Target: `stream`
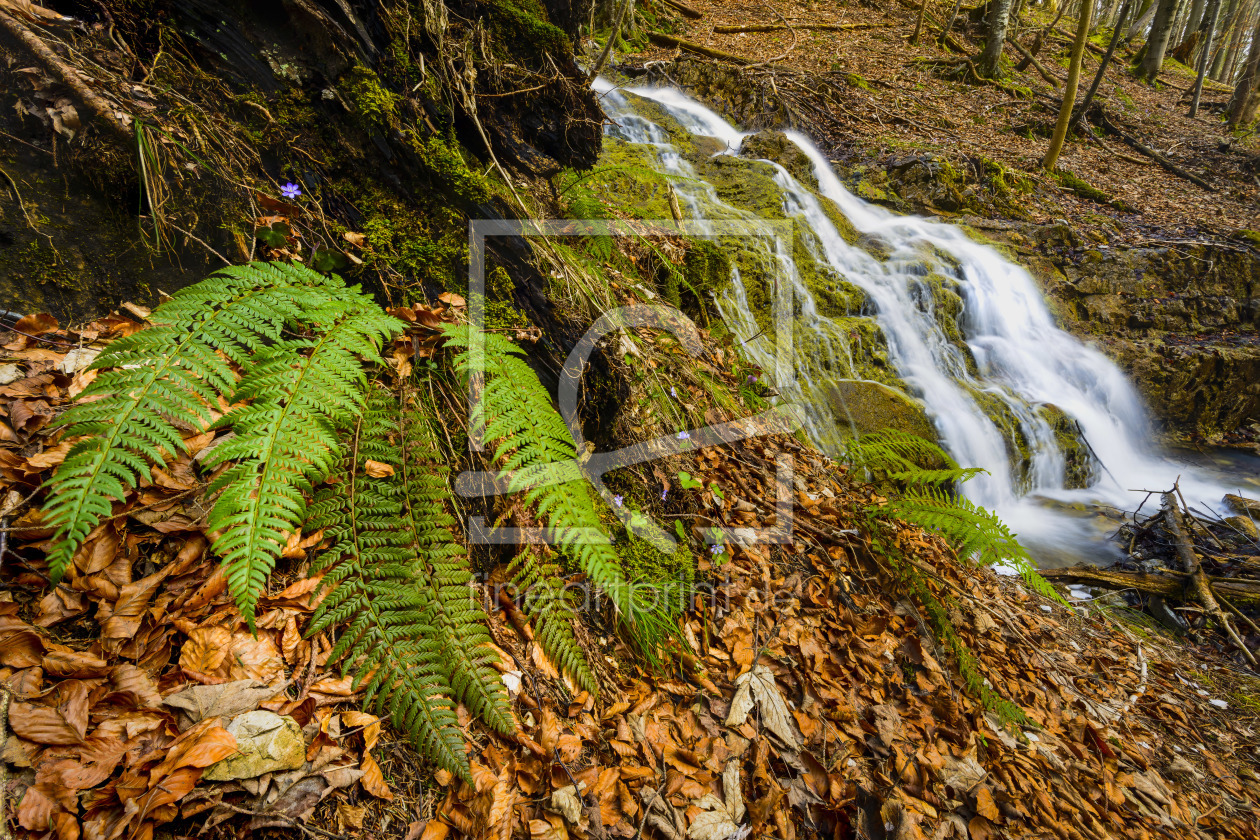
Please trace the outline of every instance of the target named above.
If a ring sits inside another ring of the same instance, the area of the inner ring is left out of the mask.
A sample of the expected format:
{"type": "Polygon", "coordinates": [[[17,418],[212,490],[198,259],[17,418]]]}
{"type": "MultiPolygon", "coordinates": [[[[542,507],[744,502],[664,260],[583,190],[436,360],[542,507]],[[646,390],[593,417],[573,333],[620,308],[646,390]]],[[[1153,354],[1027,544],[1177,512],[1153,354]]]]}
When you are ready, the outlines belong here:
{"type": "MultiPolygon", "coordinates": [[[[1115,551],[1105,539],[1118,523],[1099,512],[1133,511],[1148,490],[1166,490],[1178,480],[1189,503],[1226,515],[1222,495],[1255,486],[1255,472],[1245,459],[1192,460],[1161,451],[1154,441],[1150,417],[1136,389],[1108,357],[1057,327],[1031,273],[950,224],[895,213],[862,200],[847,190],[820,150],[806,136],[789,131],[788,138],[809,159],[816,191],[775,162],[765,161],[778,192],[778,217],[796,221],[798,248],[717,237],[724,248],[744,251],[731,268],[731,282],[717,297],[717,309],[749,357],[773,378],[781,396],[805,408],[807,434],[822,449],[836,456],[851,425],[843,400],[834,398],[836,383],[865,379],[862,358],[873,350],[854,327],[855,318],[873,319],[882,334],[889,360],[905,393],[920,404],[937,431],[941,445],[962,465],[983,467],[987,472],[961,487],[970,499],[998,512],[1044,567],[1068,565],[1079,560],[1108,563],[1115,551]],[[771,299],[782,282],[793,291],[794,377],[776,371],[776,336],[752,301],[771,299]],[[858,312],[823,315],[806,274],[856,286],[864,299],[858,312]],[[1067,442],[1087,453],[1084,479],[1069,480],[1067,442]],[[943,313],[930,283],[943,284],[962,301],[957,313],[943,313]],[[838,214],[862,235],[860,243],[845,235],[838,214]]],[[[673,186],[686,221],[763,219],[765,210],[723,198],[698,168],[697,148],[714,160],[737,154],[746,136],[714,111],[669,88],[617,88],[602,78],[596,85],[611,121],[605,136],[631,147],[673,186]]]]}

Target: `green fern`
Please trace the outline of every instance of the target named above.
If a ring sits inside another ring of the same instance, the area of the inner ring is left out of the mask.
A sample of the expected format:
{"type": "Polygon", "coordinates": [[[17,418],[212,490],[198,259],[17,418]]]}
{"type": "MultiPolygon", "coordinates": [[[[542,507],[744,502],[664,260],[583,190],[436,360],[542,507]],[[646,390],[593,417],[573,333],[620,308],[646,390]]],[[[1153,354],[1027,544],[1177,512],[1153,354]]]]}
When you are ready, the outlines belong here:
{"type": "Polygon", "coordinates": [[[355,431],[338,482],[320,490],[310,509],[309,530],[323,529],[333,544],[316,559],[315,571],[327,570],[324,581],[327,592],[310,625],[308,636],[345,623],[331,657],[356,673],[355,689],[366,685],[365,704],[386,715],[435,763],[470,781],[470,769],[452,699],[460,700],[501,733],[515,730],[501,680],[486,663],[492,658],[484,615],[467,586],[466,556],[454,543],[449,527],[454,522],[445,510],[446,481],[415,457],[416,439],[409,410],[382,387],[371,387],[365,412],[355,431]],[[375,479],[365,472],[369,460],[390,466],[394,474],[375,479]]]}
{"type": "Polygon", "coordinates": [[[918,436],[895,429],[886,429],[858,437],[850,443],[845,456],[851,462],[888,479],[914,485],[964,482],[986,471],[982,468],[963,468],[938,445],[918,436]]]}
{"type": "Polygon", "coordinates": [[[583,533],[603,528],[594,496],[579,470],[573,439],[546,392],[516,346],[498,334],[486,334],[481,367],[473,365],[467,328],[447,325],[443,327],[449,344],[460,349],[453,364],[466,378],[485,371],[484,387],[470,418],[471,426],[482,429],[486,440],[499,441],[493,457],[506,476],[508,492],[522,492],[524,500],[546,524],[548,536],[578,564],[587,577],[607,595],[617,609],[619,619],[642,655],[651,660],[670,628],[658,605],[645,604],[623,574],[616,551],[606,542],[583,538],[583,533]]]}
{"type": "Polygon", "coordinates": [[[534,549],[527,547],[508,565],[513,589],[522,596],[522,606],[533,625],[536,639],[550,659],[579,686],[593,694],[598,694],[597,682],[573,631],[573,627],[577,619],[575,608],[560,578],[561,571],[559,567],[540,558],[534,549]]]}
{"type": "Polygon", "coordinates": [[[282,327],[301,321],[308,309],[324,307],[346,294],[338,282],[297,265],[257,264],[223,269],[206,280],[180,292],[152,313],[152,327],[112,342],[90,366],[102,372],[58,422],[66,439],[80,438],[50,480],[46,521],[54,530],[53,546],[48,556],[52,580],[58,582],[93,527],[149,473],[150,465],[165,467],[172,456],[184,449],[180,429],[205,429],[220,398],[230,396],[236,380],[232,365],[240,366],[280,337],[282,327]]]}
{"type": "Polygon", "coordinates": [[[378,353],[383,342],[401,326],[367,298],[332,302],[310,317],[321,330],[315,337],[287,340],[260,353],[239,384],[232,403],[247,403],[221,417],[212,428],[230,428],[236,435],[215,448],[205,463],[211,468],[234,462],[210,484],[209,492],[223,491],[207,518],[210,531],[222,531],[211,548],[225,563],[230,591],[251,629],[255,602],[290,535],[299,527],[305,515],[307,493],[330,472],[341,456],[342,444],[337,430],[351,427],[361,410],[366,378],[363,361],[381,362],[378,353]]]}

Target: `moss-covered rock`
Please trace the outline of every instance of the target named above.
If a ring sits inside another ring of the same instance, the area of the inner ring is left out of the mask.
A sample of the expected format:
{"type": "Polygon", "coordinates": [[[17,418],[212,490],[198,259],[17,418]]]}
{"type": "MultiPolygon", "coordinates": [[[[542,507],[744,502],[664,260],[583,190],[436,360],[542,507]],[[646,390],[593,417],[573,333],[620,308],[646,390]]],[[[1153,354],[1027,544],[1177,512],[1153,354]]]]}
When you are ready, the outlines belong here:
{"type": "Polygon", "coordinates": [[[915,435],[934,442],[940,440],[937,431],[921,405],[901,391],[884,383],[867,380],[848,379],[835,382],[829,389],[829,403],[841,427],[847,425],[850,431],[860,435],[890,428],[915,435]]]}
{"type": "Polygon", "coordinates": [[[807,155],[781,131],[765,130],[755,134],[751,134],[744,138],[739,151],[741,157],[757,160],[769,160],[782,166],[797,180],[814,190],[818,187],[813,165],[807,155]]]}

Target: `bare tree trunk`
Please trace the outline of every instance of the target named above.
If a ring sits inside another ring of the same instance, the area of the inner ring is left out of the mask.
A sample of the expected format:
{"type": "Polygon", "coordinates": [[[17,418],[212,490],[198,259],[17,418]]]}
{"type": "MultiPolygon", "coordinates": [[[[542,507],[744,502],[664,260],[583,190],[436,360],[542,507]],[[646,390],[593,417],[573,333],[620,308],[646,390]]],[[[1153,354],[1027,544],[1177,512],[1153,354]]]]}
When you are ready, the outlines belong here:
{"type": "Polygon", "coordinates": [[[1052,173],[1055,169],[1058,157],[1065,141],[1072,115],[1085,47],[1091,26],[1092,0],[1082,0],[1077,29],[1070,56],[1068,74],[1059,115],[1049,148],[1043,160],[1043,167],[1052,173]]]}
{"type": "Polygon", "coordinates": [[[1240,47],[1231,50],[1232,58],[1227,69],[1226,75],[1222,76],[1222,80],[1232,84],[1238,77],[1245,62],[1243,57],[1245,52],[1240,45],[1244,39],[1243,33],[1251,33],[1255,25],[1260,24],[1260,9],[1245,20],[1245,26],[1240,25],[1239,39],[1240,47]]]}
{"type": "Polygon", "coordinates": [[[977,73],[986,78],[991,78],[997,75],[999,62],[1006,36],[1012,4],[1012,0],[991,0],[985,47],[976,63],[977,73]]]}
{"type": "Polygon", "coordinates": [[[1156,12],[1157,6],[1155,0],[1144,0],[1143,5],[1141,6],[1133,23],[1129,28],[1125,36],[1126,41],[1130,41],[1143,31],[1144,31],[1156,12]]]}
{"type": "Polygon", "coordinates": [[[1105,72],[1111,61],[1122,34],[1123,27],[1132,0],[1123,0],[1119,12],[1108,47],[1087,93],[1076,112],[1069,127],[1069,132],[1088,110],[1091,103],[1104,77],[1105,72]]]}
{"type": "Polygon", "coordinates": [[[1245,119],[1248,104],[1256,88],[1256,77],[1260,70],[1260,23],[1256,23],[1256,29],[1251,33],[1251,51],[1247,56],[1247,62],[1238,83],[1234,85],[1234,96],[1230,97],[1230,102],[1225,111],[1231,131],[1242,125],[1246,125],[1245,119]]]}
{"type": "Polygon", "coordinates": [[[1216,39],[1218,45],[1212,52],[1209,59],[1211,68],[1209,74],[1212,79],[1219,79],[1222,73],[1224,62],[1232,44],[1235,50],[1242,34],[1242,30],[1240,18],[1242,13],[1241,3],[1237,0],[1229,0],[1222,25],[1216,39]]]}
{"type": "Polygon", "coordinates": [[[1258,72],[1260,72],[1260,22],[1253,32],[1248,58],[1242,74],[1236,85],[1226,111],[1229,130],[1232,130],[1243,123],[1249,100],[1253,99],[1258,72]]]}
{"type": "Polygon", "coordinates": [[[1175,39],[1179,47],[1190,37],[1192,33],[1199,31],[1202,27],[1205,10],[1205,5],[1204,0],[1192,0],[1189,14],[1186,19],[1185,24],[1179,31],[1179,36],[1175,39]]]}
{"type": "Polygon", "coordinates": [[[1208,13],[1204,47],[1201,54],[1189,114],[1192,119],[1197,116],[1202,90],[1208,66],[1208,60],[1214,32],[1220,7],[1220,0],[1209,0],[1209,9],[1208,13]]]}
{"type": "Polygon", "coordinates": [[[1173,18],[1177,10],[1178,0],[1159,0],[1152,23],[1144,54],[1136,72],[1138,77],[1152,83],[1161,69],[1170,34],[1173,18]]]}

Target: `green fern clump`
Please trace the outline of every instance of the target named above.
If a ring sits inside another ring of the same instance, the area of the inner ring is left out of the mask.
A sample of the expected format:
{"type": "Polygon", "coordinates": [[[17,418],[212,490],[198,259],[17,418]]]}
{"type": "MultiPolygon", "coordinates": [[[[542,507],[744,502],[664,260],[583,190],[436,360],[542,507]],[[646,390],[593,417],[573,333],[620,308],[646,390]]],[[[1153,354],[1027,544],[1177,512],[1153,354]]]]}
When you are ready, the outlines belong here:
{"type": "Polygon", "coordinates": [[[102,372],[57,422],[66,439],[80,438],[50,480],[50,504],[45,508],[46,522],[55,530],[48,558],[53,581],[59,580],[92,528],[149,473],[150,465],[165,467],[171,457],[184,449],[181,429],[200,429],[209,424],[220,397],[230,397],[236,382],[233,365],[242,366],[253,355],[279,339],[282,327],[300,320],[307,306],[324,306],[345,292],[335,281],[296,265],[259,264],[223,269],[206,280],[178,293],[151,314],[152,327],[112,342],[88,368],[102,372]]]}
{"type": "Polygon", "coordinates": [[[436,468],[413,412],[382,387],[370,389],[366,409],[353,435],[336,482],[320,489],[311,507],[307,529],[324,529],[332,545],[317,558],[315,571],[325,570],[326,595],[308,628],[308,636],[345,624],[330,657],[356,673],[356,689],[365,688],[365,704],[386,715],[434,762],[467,780],[471,777],[453,702],[463,702],[500,733],[516,729],[501,681],[489,663],[493,659],[484,612],[470,593],[466,553],[454,543],[453,521],[445,507],[449,493],[444,474],[436,468]],[[392,473],[375,479],[366,472],[368,460],[387,466],[392,473]]]}
{"type": "Polygon", "coordinates": [[[521,494],[546,524],[547,534],[613,602],[620,620],[641,653],[651,660],[670,627],[659,606],[645,603],[623,574],[616,550],[606,541],[588,536],[602,530],[596,499],[577,466],[577,455],[571,435],[534,372],[520,356],[520,349],[498,334],[484,334],[484,350],[475,366],[466,327],[444,326],[448,343],[459,350],[453,364],[466,378],[485,372],[481,398],[474,404],[470,424],[483,430],[486,440],[499,441],[492,458],[505,473],[508,492],[521,494]]]}
{"type": "Polygon", "coordinates": [[[336,429],[352,423],[361,403],[365,362],[378,362],[381,343],[403,326],[356,289],[295,264],[262,263],[228,268],[179,293],[152,313],[152,327],[111,343],[91,366],[102,372],[59,421],[66,439],[80,438],[50,480],[46,518],[55,531],[49,561],[52,579],[59,580],[91,531],[155,466],[164,467],[184,447],[182,434],[210,428],[228,428],[236,435],[215,449],[207,462],[211,467],[231,463],[210,488],[223,491],[210,516],[210,529],[221,531],[212,548],[227,564],[230,587],[244,616],[252,623],[254,601],[285,542],[303,518],[305,493],[341,456],[336,429]],[[243,404],[212,423],[220,401],[243,404]],[[314,337],[286,337],[311,331],[314,337]]]}

